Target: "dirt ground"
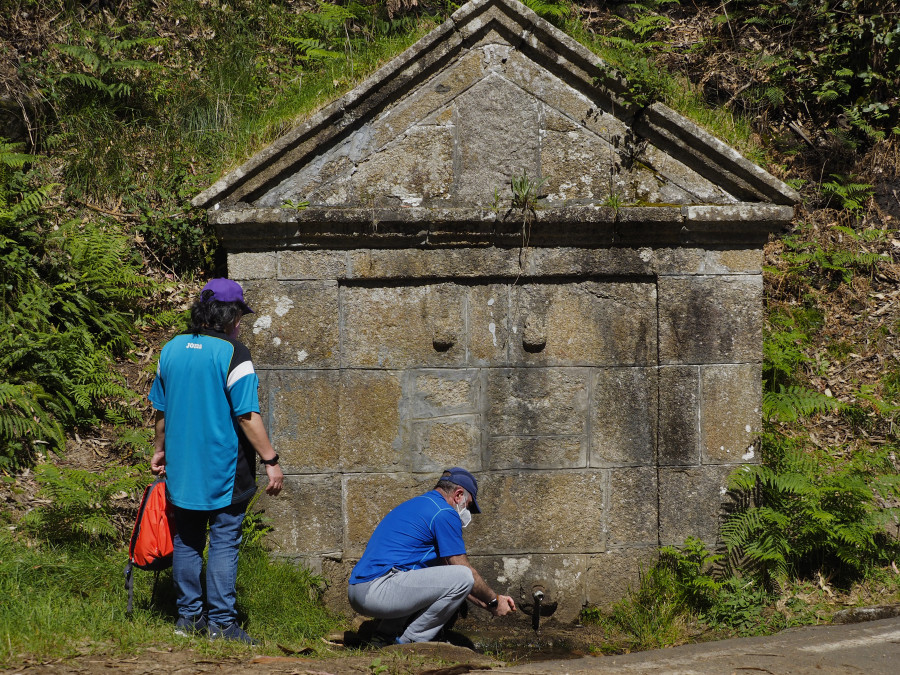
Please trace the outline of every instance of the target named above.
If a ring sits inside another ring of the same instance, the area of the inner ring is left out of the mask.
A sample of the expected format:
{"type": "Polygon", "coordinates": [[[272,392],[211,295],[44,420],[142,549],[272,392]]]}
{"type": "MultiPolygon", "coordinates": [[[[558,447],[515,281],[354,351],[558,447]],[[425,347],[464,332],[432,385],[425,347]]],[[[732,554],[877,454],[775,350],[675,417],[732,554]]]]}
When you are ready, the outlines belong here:
{"type": "Polygon", "coordinates": [[[139,674],[236,673],[240,674],[263,673],[274,675],[338,675],[377,674],[394,675],[404,674],[457,675],[475,669],[490,668],[501,663],[464,648],[429,643],[425,645],[388,647],[377,651],[352,650],[343,656],[337,655],[331,658],[312,658],[300,656],[270,656],[249,654],[245,657],[218,658],[201,653],[193,649],[150,649],[137,656],[120,658],[97,656],[86,656],[37,664],[24,664],[21,668],[5,671],[10,673],[37,674],[77,674],[93,675],[118,672],[139,674]]]}
{"type": "Polygon", "coordinates": [[[354,646],[354,633],[334,634],[324,641],[326,648],[317,654],[299,654],[283,647],[284,655],[278,656],[257,654],[249,647],[245,656],[220,657],[201,648],[150,648],[137,655],[121,657],[86,655],[43,662],[27,662],[3,672],[33,675],[65,674],[98,675],[118,672],[142,675],[158,674],[219,673],[290,675],[460,675],[473,670],[486,670],[529,661],[580,657],[594,652],[594,647],[601,638],[599,629],[583,626],[551,624],[536,634],[532,629],[507,626],[455,633],[449,636],[453,643],[427,643],[389,646],[380,649],[354,646]]]}

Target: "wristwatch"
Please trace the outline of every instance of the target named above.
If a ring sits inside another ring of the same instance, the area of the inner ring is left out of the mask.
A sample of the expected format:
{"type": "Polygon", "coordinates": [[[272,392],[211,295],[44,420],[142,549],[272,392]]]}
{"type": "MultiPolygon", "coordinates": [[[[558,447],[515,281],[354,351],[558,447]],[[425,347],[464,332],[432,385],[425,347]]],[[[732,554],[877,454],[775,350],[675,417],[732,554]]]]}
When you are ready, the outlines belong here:
{"type": "Polygon", "coordinates": [[[265,459],[260,459],[260,463],[266,465],[270,466],[274,466],[278,464],[279,460],[279,456],[276,452],[276,455],[272,458],[267,460],[265,459]]]}
{"type": "Polygon", "coordinates": [[[495,596],[493,599],[486,604],[487,609],[492,610],[497,608],[499,603],[499,596],[495,596]]]}

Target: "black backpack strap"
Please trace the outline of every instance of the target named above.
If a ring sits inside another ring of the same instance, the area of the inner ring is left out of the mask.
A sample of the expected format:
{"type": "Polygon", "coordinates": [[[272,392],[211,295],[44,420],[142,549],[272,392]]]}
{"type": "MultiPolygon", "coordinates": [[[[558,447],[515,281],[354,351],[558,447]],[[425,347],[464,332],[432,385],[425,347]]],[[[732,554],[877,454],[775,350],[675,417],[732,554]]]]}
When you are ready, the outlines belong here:
{"type": "Polygon", "coordinates": [[[132,613],[133,599],[133,565],[130,559],[124,570],[125,584],[128,595],[126,615],[130,617],[132,613]]]}
{"type": "Polygon", "coordinates": [[[152,589],[151,594],[151,600],[150,602],[151,606],[155,604],[157,587],[160,574],[159,569],[154,572],[154,580],[152,589]]]}

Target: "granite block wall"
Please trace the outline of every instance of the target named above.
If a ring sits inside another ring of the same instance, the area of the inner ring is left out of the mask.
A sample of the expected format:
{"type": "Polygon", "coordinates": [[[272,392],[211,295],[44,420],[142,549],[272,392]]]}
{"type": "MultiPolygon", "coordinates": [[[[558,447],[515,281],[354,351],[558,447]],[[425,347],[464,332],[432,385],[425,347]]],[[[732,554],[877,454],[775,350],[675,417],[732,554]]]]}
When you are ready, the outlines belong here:
{"type": "Polygon", "coordinates": [[[242,283],[255,314],[245,318],[242,337],[251,349],[260,378],[265,421],[288,478],[282,495],[260,504],[275,521],[271,539],[279,554],[302,562],[329,577],[328,602],[345,609],[346,578],[380,517],[401,501],[431,488],[442,468],[461,464],[479,476],[481,513],[464,532],[470,553],[490,583],[527,602],[535,584],[544,588],[562,620],[574,619],[585,603],[609,603],[620,596],[660,545],[681,543],[688,535],[714,541],[728,472],[753,458],[761,403],[761,252],[745,250],[642,249],[621,254],[573,249],[535,250],[524,275],[518,250],[457,248],[447,251],[414,250],[286,251],[230,254],[229,274],[242,283]]]}

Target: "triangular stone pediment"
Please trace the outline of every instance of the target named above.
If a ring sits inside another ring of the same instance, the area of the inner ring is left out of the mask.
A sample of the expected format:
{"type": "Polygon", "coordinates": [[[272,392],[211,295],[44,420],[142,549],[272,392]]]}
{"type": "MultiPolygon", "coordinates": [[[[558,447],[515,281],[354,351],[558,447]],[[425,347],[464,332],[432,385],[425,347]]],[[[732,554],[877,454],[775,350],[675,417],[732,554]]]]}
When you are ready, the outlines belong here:
{"type": "MultiPolygon", "coordinates": [[[[305,234],[310,235],[314,224],[344,223],[344,232],[359,233],[362,221],[455,223],[453,230],[465,229],[464,222],[502,221],[509,204],[511,179],[526,175],[540,188],[541,204],[535,217],[546,222],[631,222],[631,231],[646,222],[670,224],[669,240],[693,217],[706,232],[717,228],[709,223],[743,223],[757,234],[785,225],[799,196],[785,185],[682,116],[659,103],[639,110],[625,102],[625,86],[597,56],[514,0],[472,0],[442,25],[375,73],[371,78],[297,127],[198,196],[192,203],[212,209],[211,216],[225,236],[246,242],[248,226],[281,223],[309,223],[305,234]],[[306,212],[284,207],[295,203],[309,203],[306,212]],[[415,213],[400,214],[391,212],[413,208],[415,213]]],[[[624,230],[618,226],[595,231],[613,239],[624,230]]],[[[268,236],[284,236],[292,227],[270,229],[268,236]]]]}

